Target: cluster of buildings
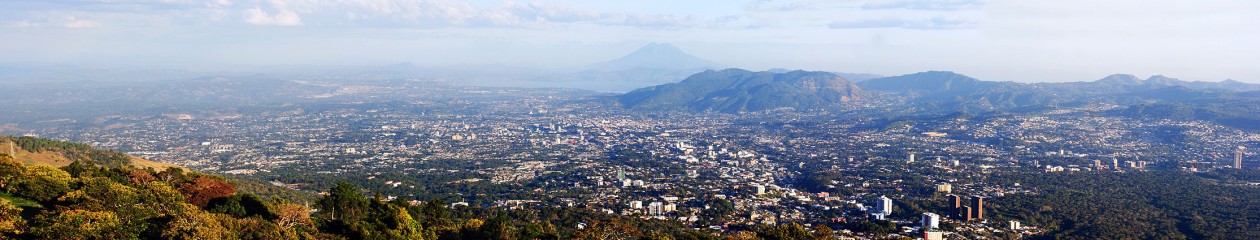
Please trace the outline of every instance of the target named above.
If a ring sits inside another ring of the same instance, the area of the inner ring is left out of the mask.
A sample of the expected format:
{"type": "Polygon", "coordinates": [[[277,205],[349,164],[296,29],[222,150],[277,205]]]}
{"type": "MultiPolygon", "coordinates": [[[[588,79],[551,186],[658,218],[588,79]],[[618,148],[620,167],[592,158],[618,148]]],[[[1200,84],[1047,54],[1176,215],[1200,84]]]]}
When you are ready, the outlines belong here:
{"type": "Polygon", "coordinates": [[[1260,135],[1209,123],[1176,121],[1142,121],[1091,114],[1107,108],[1095,106],[1054,110],[1041,114],[998,116],[981,119],[946,118],[890,123],[870,118],[849,118],[813,113],[752,113],[737,115],[706,113],[643,113],[597,103],[518,92],[488,93],[470,90],[439,99],[408,95],[378,102],[351,100],[300,104],[256,113],[216,113],[164,116],[115,116],[101,119],[102,125],[46,129],[40,136],[83,142],[203,171],[247,178],[274,180],[273,184],[311,191],[323,190],[319,179],[351,179],[365,188],[394,197],[424,200],[434,196],[452,198],[460,204],[524,209],[548,206],[583,208],[619,215],[676,220],[696,227],[722,230],[758,224],[795,223],[834,225],[862,221],[891,221],[906,229],[895,234],[936,239],[952,234],[943,226],[957,224],[990,232],[1036,229],[1018,222],[988,223],[985,214],[985,201],[1000,201],[1004,195],[1033,193],[1037,190],[978,181],[995,172],[1064,172],[1110,170],[1143,171],[1158,163],[1189,162],[1195,169],[1244,168],[1245,145],[1260,142],[1260,135]],[[938,201],[941,194],[948,201],[946,210],[920,213],[895,212],[894,201],[938,201]],[[711,212],[730,214],[730,218],[712,218],[711,212]],[[1177,136],[1185,139],[1150,140],[1177,136]],[[516,94],[504,99],[494,94],[516,94]]]}

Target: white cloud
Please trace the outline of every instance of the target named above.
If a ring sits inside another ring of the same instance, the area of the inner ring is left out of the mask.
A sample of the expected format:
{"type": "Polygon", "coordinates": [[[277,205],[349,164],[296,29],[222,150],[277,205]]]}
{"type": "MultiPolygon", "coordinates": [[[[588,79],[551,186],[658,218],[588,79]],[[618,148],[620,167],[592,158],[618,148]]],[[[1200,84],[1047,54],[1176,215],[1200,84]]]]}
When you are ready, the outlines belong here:
{"type": "Polygon", "coordinates": [[[243,10],[243,18],[248,23],[258,25],[267,25],[290,26],[301,25],[301,19],[295,12],[284,9],[279,10],[274,16],[257,7],[250,9],[243,10]]]}
{"type": "Polygon", "coordinates": [[[745,10],[755,12],[793,11],[808,10],[816,8],[816,7],[808,3],[796,1],[759,0],[745,6],[745,10]]]}
{"type": "Polygon", "coordinates": [[[72,29],[93,28],[102,26],[102,23],[95,21],[76,19],[71,18],[70,20],[61,25],[64,27],[72,29]]]}
{"type": "Polygon", "coordinates": [[[220,7],[225,7],[230,6],[233,4],[231,0],[210,0],[205,4],[208,6],[217,8],[220,7]]]}
{"type": "Polygon", "coordinates": [[[103,26],[103,23],[99,21],[89,20],[67,15],[68,16],[42,16],[34,19],[14,21],[4,25],[5,26],[13,28],[55,28],[78,29],[95,28],[103,26]]]}
{"type": "Polygon", "coordinates": [[[979,0],[893,0],[889,1],[878,1],[865,3],[860,8],[870,10],[895,9],[927,10],[942,11],[967,10],[974,9],[978,9],[986,5],[985,1],[979,0]]]}
{"type": "Polygon", "coordinates": [[[873,28],[900,28],[911,29],[934,30],[957,29],[965,29],[976,28],[978,24],[969,21],[940,17],[935,17],[928,19],[905,19],[897,18],[871,19],[852,21],[834,21],[827,26],[834,29],[850,29],[873,28]]]}

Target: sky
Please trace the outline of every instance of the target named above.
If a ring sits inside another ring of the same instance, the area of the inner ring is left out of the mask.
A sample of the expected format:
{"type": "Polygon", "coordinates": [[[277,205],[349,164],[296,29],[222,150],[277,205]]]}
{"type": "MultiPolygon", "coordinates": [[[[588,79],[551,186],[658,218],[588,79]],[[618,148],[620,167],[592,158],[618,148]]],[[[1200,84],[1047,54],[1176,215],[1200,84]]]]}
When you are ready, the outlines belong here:
{"type": "Polygon", "coordinates": [[[1159,74],[1186,80],[1215,81],[1230,79],[1260,84],[1260,16],[1260,0],[1109,0],[1045,0],[856,1],[834,0],[483,0],[465,1],[439,0],[3,0],[0,9],[0,64],[61,64],[92,67],[230,68],[236,66],[320,65],[374,65],[407,62],[421,66],[517,66],[547,69],[574,69],[623,56],[651,42],[671,43],[693,55],[730,66],[756,70],[779,68],[897,75],[932,70],[954,71],[984,80],[1032,82],[1092,81],[1114,73],[1129,73],[1142,77],[1159,74]]]}

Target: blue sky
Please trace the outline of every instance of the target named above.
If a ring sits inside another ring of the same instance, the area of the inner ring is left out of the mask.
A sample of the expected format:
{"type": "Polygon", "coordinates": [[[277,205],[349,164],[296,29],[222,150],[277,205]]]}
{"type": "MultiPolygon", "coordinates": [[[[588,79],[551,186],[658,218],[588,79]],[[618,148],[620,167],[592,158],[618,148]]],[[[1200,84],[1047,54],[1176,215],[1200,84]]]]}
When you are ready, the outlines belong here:
{"type": "Polygon", "coordinates": [[[931,70],[952,70],[987,80],[1026,81],[1090,81],[1114,73],[1130,73],[1142,76],[1161,74],[1188,80],[1220,81],[1227,78],[1260,83],[1260,17],[1260,1],[1096,1],[1088,0],[1041,1],[1021,0],[995,1],[968,0],[954,1],[820,1],[810,0],[700,1],[519,0],[515,1],[389,0],[0,0],[0,53],[0,63],[66,64],[107,67],[230,68],[234,66],[307,64],[330,65],[366,65],[408,62],[424,66],[502,64],[554,69],[576,68],[623,55],[649,42],[669,42],[701,58],[748,69],[782,68],[872,73],[892,75],[931,70]]]}

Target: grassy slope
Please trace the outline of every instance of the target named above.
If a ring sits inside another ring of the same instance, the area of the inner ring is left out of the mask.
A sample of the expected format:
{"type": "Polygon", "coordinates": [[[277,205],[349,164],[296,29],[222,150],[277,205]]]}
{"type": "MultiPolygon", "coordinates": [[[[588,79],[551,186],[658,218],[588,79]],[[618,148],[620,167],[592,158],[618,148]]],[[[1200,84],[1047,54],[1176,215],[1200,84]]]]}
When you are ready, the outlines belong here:
{"type": "MultiPolygon", "coordinates": [[[[57,152],[30,152],[15,146],[16,159],[28,166],[34,166],[41,165],[59,167],[68,165],[73,161],[57,152]]],[[[159,171],[172,167],[184,168],[179,166],[171,164],[157,162],[135,157],[131,157],[132,166],[142,168],[151,167],[159,171]]],[[[0,153],[9,154],[9,142],[0,138],[0,153]]]]}

